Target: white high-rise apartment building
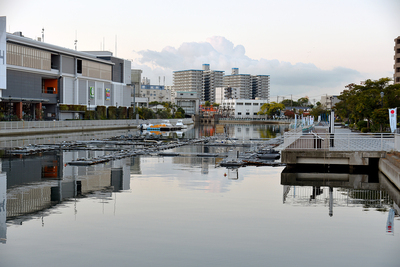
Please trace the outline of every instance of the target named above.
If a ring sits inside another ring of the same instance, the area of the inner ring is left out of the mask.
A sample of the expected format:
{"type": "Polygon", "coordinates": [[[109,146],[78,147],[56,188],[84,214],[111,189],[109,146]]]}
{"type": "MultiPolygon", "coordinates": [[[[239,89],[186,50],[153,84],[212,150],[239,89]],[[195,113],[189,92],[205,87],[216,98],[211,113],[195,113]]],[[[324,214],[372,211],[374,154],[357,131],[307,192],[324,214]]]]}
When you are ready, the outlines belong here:
{"type": "Polygon", "coordinates": [[[400,83],[400,36],[395,39],[394,38],[395,44],[394,49],[395,53],[394,58],[395,62],[394,63],[394,76],[393,76],[395,85],[400,83]]]}
{"type": "Polygon", "coordinates": [[[255,76],[251,76],[252,88],[252,95],[251,99],[257,99],[268,100],[269,98],[270,79],[269,75],[253,75],[255,76]]]}
{"type": "Polygon", "coordinates": [[[251,75],[249,74],[239,74],[239,72],[238,68],[232,68],[232,74],[230,75],[225,75],[223,81],[223,86],[225,87],[229,87],[236,88],[240,91],[240,95],[237,97],[240,99],[251,99],[252,94],[251,85],[251,75]]]}
{"type": "Polygon", "coordinates": [[[225,88],[230,88],[228,87],[236,88],[236,90],[240,91],[240,99],[256,99],[269,100],[269,90],[270,86],[269,79],[270,79],[269,75],[257,75],[243,74],[239,74],[239,68],[232,68],[232,74],[224,76],[224,80],[223,84],[225,88]]]}
{"type": "Polygon", "coordinates": [[[176,92],[180,91],[181,92],[188,91],[197,93],[201,101],[209,101],[214,104],[215,100],[215,87],[221,87],[223,82],[224,72],[220,71],[210,70],[209,64],[203,64],[203,70],[187,70],[177,71],[173,72],[173,91],[176,92]]]}
{"type": "Polygon", "coordinates": [[[195,92],[199,95],[202,95],[202,91],[203,71],[201,70],[196,70],[192,69],[190,70],[174,71],[173,74],[173,89],[174,93],[178,92],[195,92]]]}
{"type": "Polygon", "coordinates": [[[203,64],[203,79],[202,92],[202,96],[201,100],[204,101],[209,101],[210,103],[214,103],[215,101],[215,89],[218,87],[222,86],[223,82],[224,72],[222,71],[218,71],[210,70],[209,64],[203,64]]]}
{"type": "Polygon", "coordinates": [[[208,101],[212,103],[217,102],[219,103],[222,99],[254,99],[269,100],[270,80],[269,75],[261,75],[239,74],[239,68],[232,68],[232,74],[224,76],[224,72],[211,70],[209,64],[203,64],[203,70],[191,70],[175,71],[173,74],[173,79],[174,83],[173,88],[173,93],[179,91],[183,92],[184,91],[197,92],[201,101],[208,101]],[[216,90],[220,87],[224,89],[216,90]]]}

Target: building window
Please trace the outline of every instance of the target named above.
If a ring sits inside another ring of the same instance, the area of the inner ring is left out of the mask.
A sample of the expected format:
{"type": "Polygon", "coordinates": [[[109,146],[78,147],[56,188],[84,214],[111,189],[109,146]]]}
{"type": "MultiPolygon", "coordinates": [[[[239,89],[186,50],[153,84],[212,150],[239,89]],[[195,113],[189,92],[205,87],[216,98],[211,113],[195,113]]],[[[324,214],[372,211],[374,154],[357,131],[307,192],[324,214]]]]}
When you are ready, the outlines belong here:
{"type": "Polygon", "coordinates": [[[246,112],[246,115],[250,115],[250,113],[248,112],[246,112]]]}
{"type": "Polygon", "coordinates": [[[260,104],[258,103],[253,103],[254,106],[258,106],[260,104]]]}
{"type": "Polygon", "coordinates": [[[82,60],[79,60],[78,58],[77,63],[77,72],[78,74],[82,74],[82,60]]]}
{"type": "Polygon", "coordinates": [[[237,105],[243,105],[243,103],[237,103],[237,105]]]}
{"type": "Polygon", "coordinates": [[[257,113],[255,111],[253,115],[257,115],[257,113]]]}
{"type": "Polygon", "coordinates": [[[241,112],[238,112],[238,115],[241,115],[241,112]]]}
{"type": "Polygon", "coordinates": [[[245,103],[245,105],[251,105],[251,103],[245,103]]]}

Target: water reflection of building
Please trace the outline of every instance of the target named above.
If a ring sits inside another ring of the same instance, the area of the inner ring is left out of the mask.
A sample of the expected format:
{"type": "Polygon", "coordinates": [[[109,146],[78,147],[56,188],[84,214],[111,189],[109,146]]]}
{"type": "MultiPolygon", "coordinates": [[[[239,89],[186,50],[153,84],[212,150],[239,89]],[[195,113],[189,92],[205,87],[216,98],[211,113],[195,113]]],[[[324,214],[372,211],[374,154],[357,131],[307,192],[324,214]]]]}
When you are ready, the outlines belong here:
{"type": "Polygon", "coordinates": [[[62,141],[84,141],[96,139],[102,139],[122,135],[126,136],[130,134],[134,135],[137,134],[137,130],[117,130],[113,131],[103,131],[83,132],[73,132],[66,134],[33,135],[25,136],[24,135],[18,136],[10,136],[0,137],[0,147],[3,148],[15,147],[24,146],[31,144],[41,145],[42,144],[54,144],[58,143],[62,141]]]}
{"type": "Polygon", "coordinates": [[[227,124],[226,127],[230,137],[240,139],[247,139],[270,138],[274,138],[280,135],[283,135],[284,129],[288,127],[284,125],[259,124],[227,124]]]}
{"type": "Polygon", "coordinates": [[[387,191],[383,189],[382,184],[383,178],[377,179],[375,175],[340,173],[296,173],[285,169],[281,175],[281,183],[283,186],[283,202],[287,204],[306,206],[327,206],[329,210],[329,215],[333,216],[333,206],[338,207],[342,206],[351,207],[362,207],[366,209],[374,208],[380,211],[388,211],[394,205],[399,205],[393,202],[393,196],[400,200],[400,194],[398,190],[396,194],[393,190],[391,196],[387,191]]]}
{"type": "Polygon", "coordinates": [[[61,151],[38,156],[24,157],[24,160],[3,159],[3,172],[8,176],[7,207],[6,217],[9,222],[20,223],[26,220],[51,213],[51,208],[61,202],[89,196],[94,197],[110,197],[112,192],[130,189],[130,174],[131,164],[136,162],[128,158],[117,160],[103,164],[85,167],[86,166],[70,166],[65,163],[80,157],[92,157],[99,156],[108,152],[100,151],[83,151],[65,152],[61,151]]]}

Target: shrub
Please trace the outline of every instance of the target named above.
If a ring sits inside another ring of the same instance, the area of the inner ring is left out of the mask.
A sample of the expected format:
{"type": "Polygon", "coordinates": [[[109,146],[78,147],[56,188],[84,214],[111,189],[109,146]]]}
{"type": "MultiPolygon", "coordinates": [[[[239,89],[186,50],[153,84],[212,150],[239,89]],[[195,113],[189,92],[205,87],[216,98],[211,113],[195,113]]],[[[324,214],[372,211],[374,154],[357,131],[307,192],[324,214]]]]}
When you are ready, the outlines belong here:
{"type": "Polygon", "coordinates": [[[357,124],[357,129],[361,130],[362,128],[366,128],[368,124],[367,121],[361,120],[363,121],[358,121],[357,124]]]}
{"type": "Polygon", "coordinates": [[[97,116],[99,119],[103,120],[107,119],[107,110],[106,106],[97,106],[96,110],[97,116]]]}

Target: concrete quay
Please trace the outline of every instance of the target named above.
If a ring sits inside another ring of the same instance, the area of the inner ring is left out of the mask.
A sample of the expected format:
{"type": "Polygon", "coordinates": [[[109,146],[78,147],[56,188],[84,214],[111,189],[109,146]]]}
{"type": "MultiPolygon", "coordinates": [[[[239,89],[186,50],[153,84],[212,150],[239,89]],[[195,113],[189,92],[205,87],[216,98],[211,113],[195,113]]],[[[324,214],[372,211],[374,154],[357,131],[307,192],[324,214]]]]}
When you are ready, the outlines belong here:
{"type": "MultiPolygon", "coordinates": [[[[138,129],[139,125],[145,123],[157,124],[161,123],[162,119],[156,119],[152,120],[93,120],[49,121],[28,121],[6,122],[0,122],[0,136],[6,137],[7,136],[14,136],[35,135],[46,134],[63,133],[78,132],[101,131],[128,129],[138,129]]],[[[184,125],[193,124],[192,119],[183,119],[184,125]]],[[[175,125],[178,119],[171,119],[170,122],[175,125]]]]}

